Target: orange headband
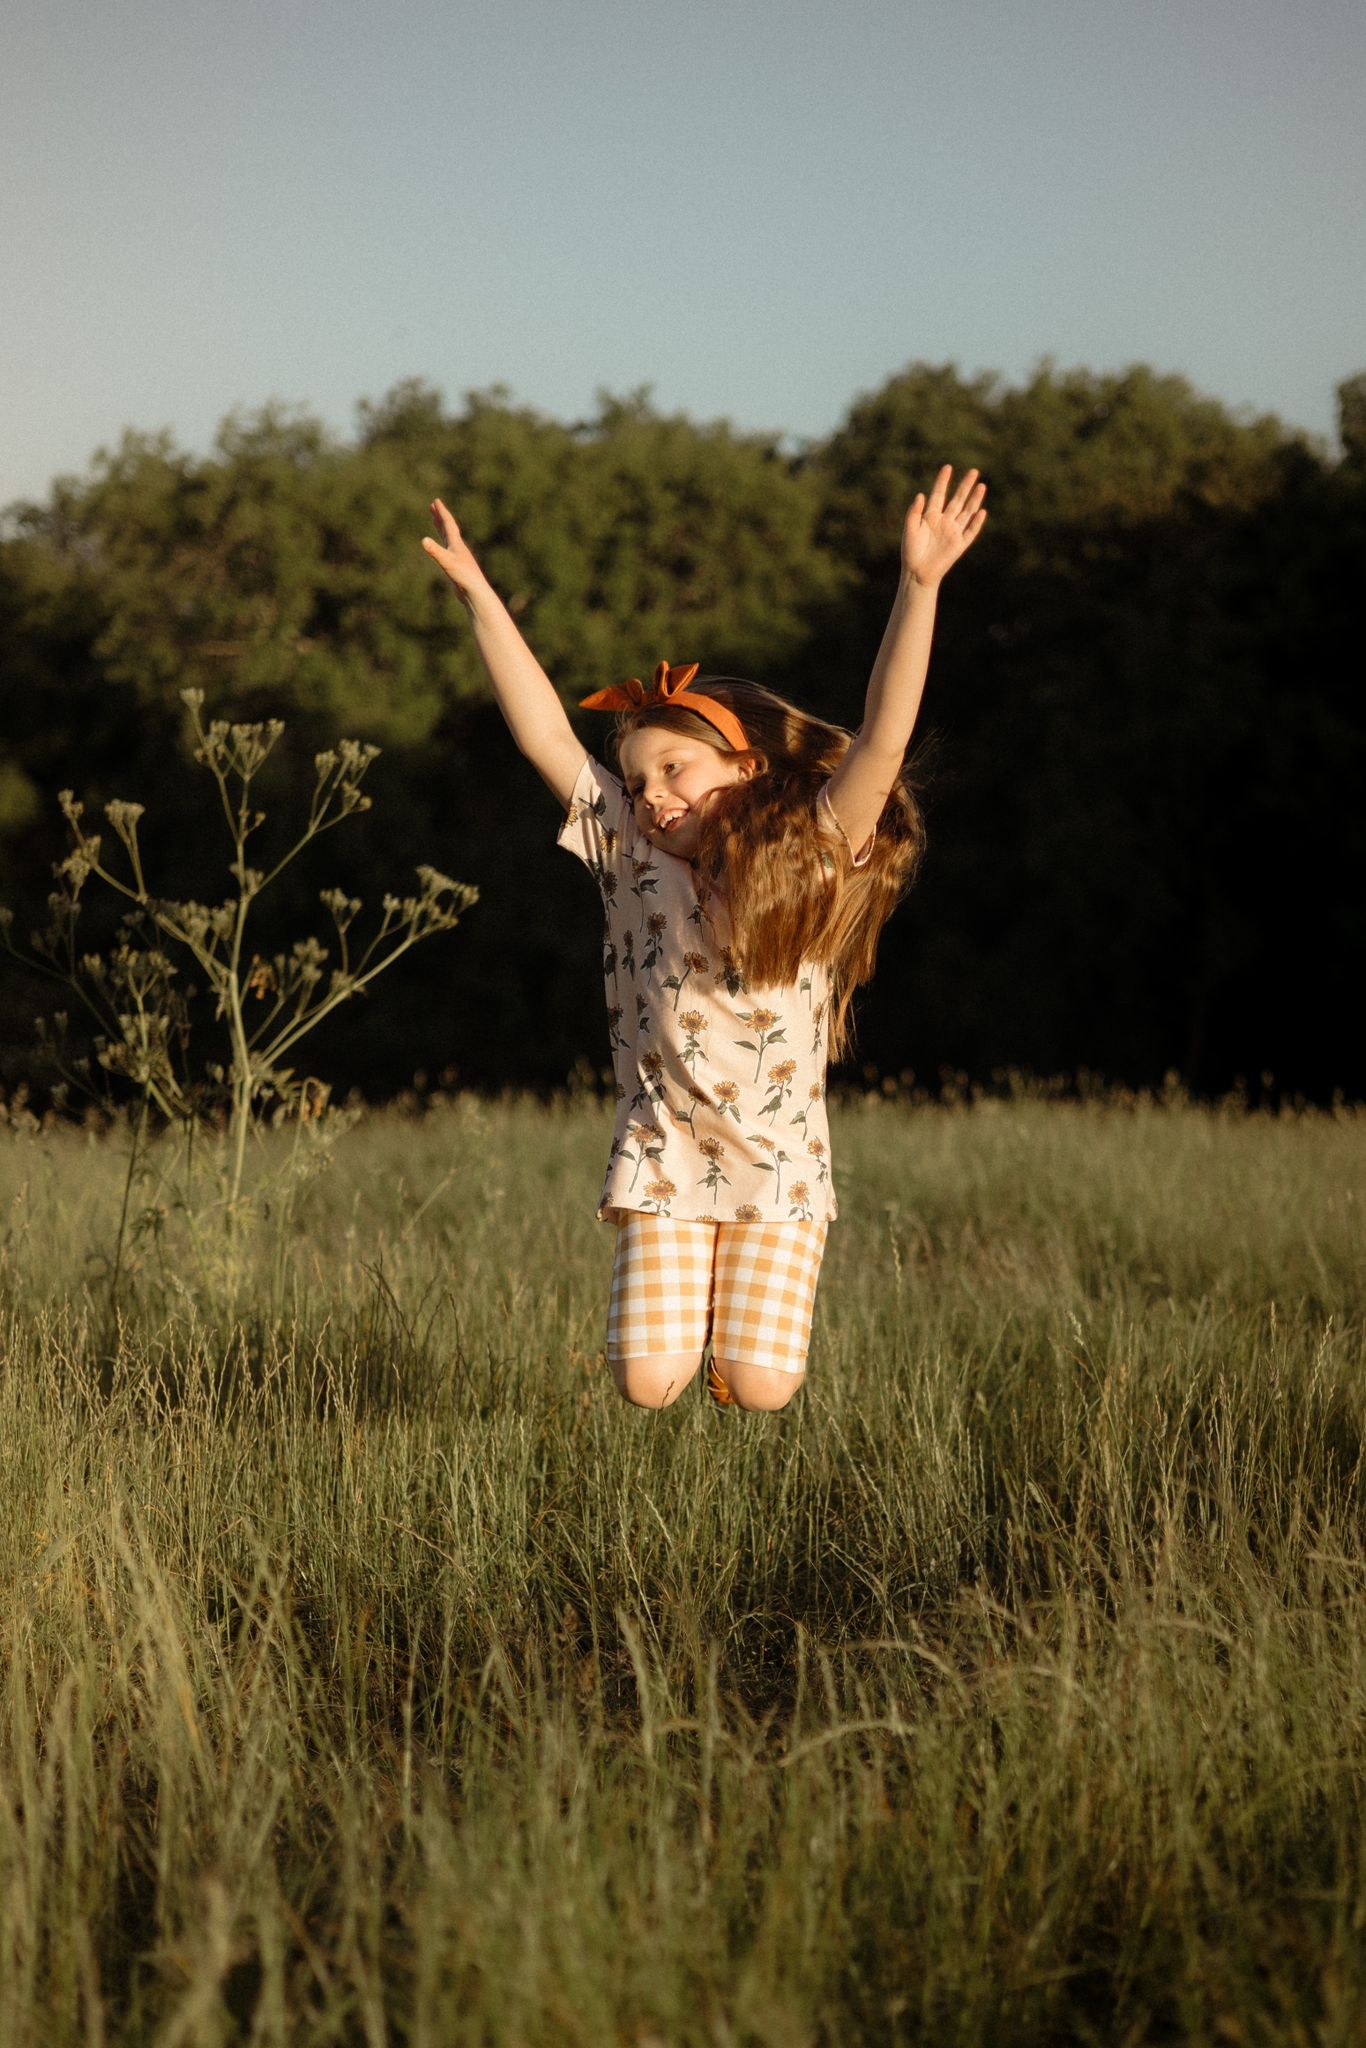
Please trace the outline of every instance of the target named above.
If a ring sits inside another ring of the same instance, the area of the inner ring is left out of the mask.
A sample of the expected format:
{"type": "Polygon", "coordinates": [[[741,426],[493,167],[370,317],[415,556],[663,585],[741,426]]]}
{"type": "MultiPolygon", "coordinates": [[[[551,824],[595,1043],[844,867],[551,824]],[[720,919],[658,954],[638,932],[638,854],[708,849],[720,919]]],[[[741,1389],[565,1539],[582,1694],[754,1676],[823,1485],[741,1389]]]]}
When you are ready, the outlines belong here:
{"type": "Polygon", "coordinates": [[[716,700],[690,690],[700,665],[694,662],[684,667],[672,667],[666,662],[659,662],[652,685],[648,687],[638,678],[630,678],[623,684],[599,691],[581,700],[581,708],[626,711],[677,704],[677,708],[693,711],[716,729],[739,752],[748,751],[750,744],[740,719],[716,700]]]}

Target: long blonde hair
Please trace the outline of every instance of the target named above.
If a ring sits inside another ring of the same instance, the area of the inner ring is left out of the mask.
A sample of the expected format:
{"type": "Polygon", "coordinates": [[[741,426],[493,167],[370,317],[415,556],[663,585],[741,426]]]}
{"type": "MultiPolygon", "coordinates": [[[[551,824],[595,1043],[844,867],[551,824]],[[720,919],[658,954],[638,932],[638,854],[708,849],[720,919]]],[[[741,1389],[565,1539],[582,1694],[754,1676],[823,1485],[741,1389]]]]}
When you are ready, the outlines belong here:
{"type": "MultiPolygon", "coordinates": [[[[898,777],[878,824],[870,860],[855,870],[835,820],[817,806],[818,793],[853,744],[849,732],[812,716],[755,682],[698,676],[695,688],[736,714],[748,735],[756,773],[721,792],[702,818],[696,860],[699,876],[725,892],[737,962],[753,988],[791,985],[806,960],[825,966],[831,982],[830,1058],[844,1057],[852,1042],[850,1010],[854,991],[872,977],[881,930],[914,877],[926,845],[923,815],[905,771],[898,777]]],[[[702,741],[728,757],[739,753],[705,718],[679,705],[647,705],[618,715],[613,750],[628,733],[655,726],[702,741]]]]}

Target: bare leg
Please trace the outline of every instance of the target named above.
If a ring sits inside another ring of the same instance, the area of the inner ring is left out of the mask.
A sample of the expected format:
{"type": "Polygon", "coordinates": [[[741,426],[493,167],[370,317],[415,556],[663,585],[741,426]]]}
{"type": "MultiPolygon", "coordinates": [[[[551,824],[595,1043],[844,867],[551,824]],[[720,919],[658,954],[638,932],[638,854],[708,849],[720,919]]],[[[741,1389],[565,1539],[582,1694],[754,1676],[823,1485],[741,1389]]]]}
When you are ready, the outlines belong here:
{"type": "Polygon", "coordinates": [[[736,1406],[752,1412],[773,1412],[784,1408],[804,1382],[805,1373],[738,1363],[717,1359],[717,1370],[732,1394],[736,1406]]]}
{"type": "Polygon", "coordinates": [[[661,1409],[672,1404],[697,1373],[701,1363],[701,1352],[654,1355],[613,1361],[611,1368],[616,1388],[628,1402],[641,1407],[661,1409]]]}

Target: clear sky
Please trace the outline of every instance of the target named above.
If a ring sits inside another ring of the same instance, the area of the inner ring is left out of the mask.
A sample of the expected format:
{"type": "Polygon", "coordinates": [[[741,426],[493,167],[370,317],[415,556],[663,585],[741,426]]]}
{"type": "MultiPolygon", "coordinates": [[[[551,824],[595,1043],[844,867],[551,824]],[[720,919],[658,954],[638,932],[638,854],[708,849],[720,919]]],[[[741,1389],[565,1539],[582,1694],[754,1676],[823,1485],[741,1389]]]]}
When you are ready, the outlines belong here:
{"type": "Polygon", "coordinates": [[[651,385],[660,407],[807,438],[829,431],[855,397],[917,357],[1022,378],[1042,357],[1101,370],[1146,360],[1227,401],[1330,436],[1336,382],[1366,365],[1366,7],[1361,0],[821,0],[112,0],[7,0],[0,96],[0,366],[3,370],[0,502],[37,495],[131,424],[206,449],[223,414],[276,399],[301,404],[349,433],[356,403],[417,374],[448,396],[501,382],[521,401],[570,420],[592,412],[596,393],[651,385]]]}

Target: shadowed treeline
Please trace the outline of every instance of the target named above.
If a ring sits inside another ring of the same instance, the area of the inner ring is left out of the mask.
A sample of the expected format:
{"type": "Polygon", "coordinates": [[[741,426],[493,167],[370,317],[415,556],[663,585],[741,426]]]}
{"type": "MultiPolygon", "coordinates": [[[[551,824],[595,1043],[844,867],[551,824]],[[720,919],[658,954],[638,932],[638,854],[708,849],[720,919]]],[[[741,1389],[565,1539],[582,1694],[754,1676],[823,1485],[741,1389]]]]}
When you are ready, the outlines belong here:
{"type": "MultiPolygon", "coordinates": [[[[1366,1064],[1347,1000],[1349,964],[1363,942],[1363,721],[1355,692],[1366,518],[1366,377],[1343,385],[1340,460],[1269,419],[1239,419],[1177,378],[1042,371],[1024,388],[917,364],[856,405],[834,436],[794,456],[773,439],[656,415],[643,399],[605,402],[595,420],[568,427],[484,393],[455,414],[417,383],[361,408],[355,441],[336,443],[315,420],[274,412],[226,423],[208,459],[138,435],[8,520],[0,547],[0,896],[35,925],[62,841],[54,794],[70,785],[94,813],[114,796],[146,803],[145,842],[181,894],[222,895],[224,851],[185,764],[182,688],[202,687],[211,716],[288,720],[272,802],[311,782],[313,753],[343,733],[379,743],[374,818],[338,834],[284,912],[280,938],[295,937],[324,878],[372,901],[426,860],[480,888],[480,908],[335,1028],[321,1061],[377,1094],[452,1066],[471,1084],[558,1084],[578,1061],[604,1062],[592,892],[552,850],[555,809],[493,711],[462,614],[419,546],[430,497],[445,496],[567,699],[666,657],[761,679],[852,725],[895,583],[900,516],[942,460],[981,467],[991,485],[988,535],[946,589],[925,720],[931,851],[921,886],[885,936],[878,982],[862,1006],[861,1057],[887,1070],[1094,1072],[1147,1084],[1174,1066],[1194,1090],[1223,1091],[1240,1075],[1315,1096],[1363,1089],[1366,1064]]],[[[0,982],[1,1079],[23,1074],[35,995],[11,968],[0,982]]],[[[588,718],[579,728],[600,747],[607,725],[588,718]]]]}

